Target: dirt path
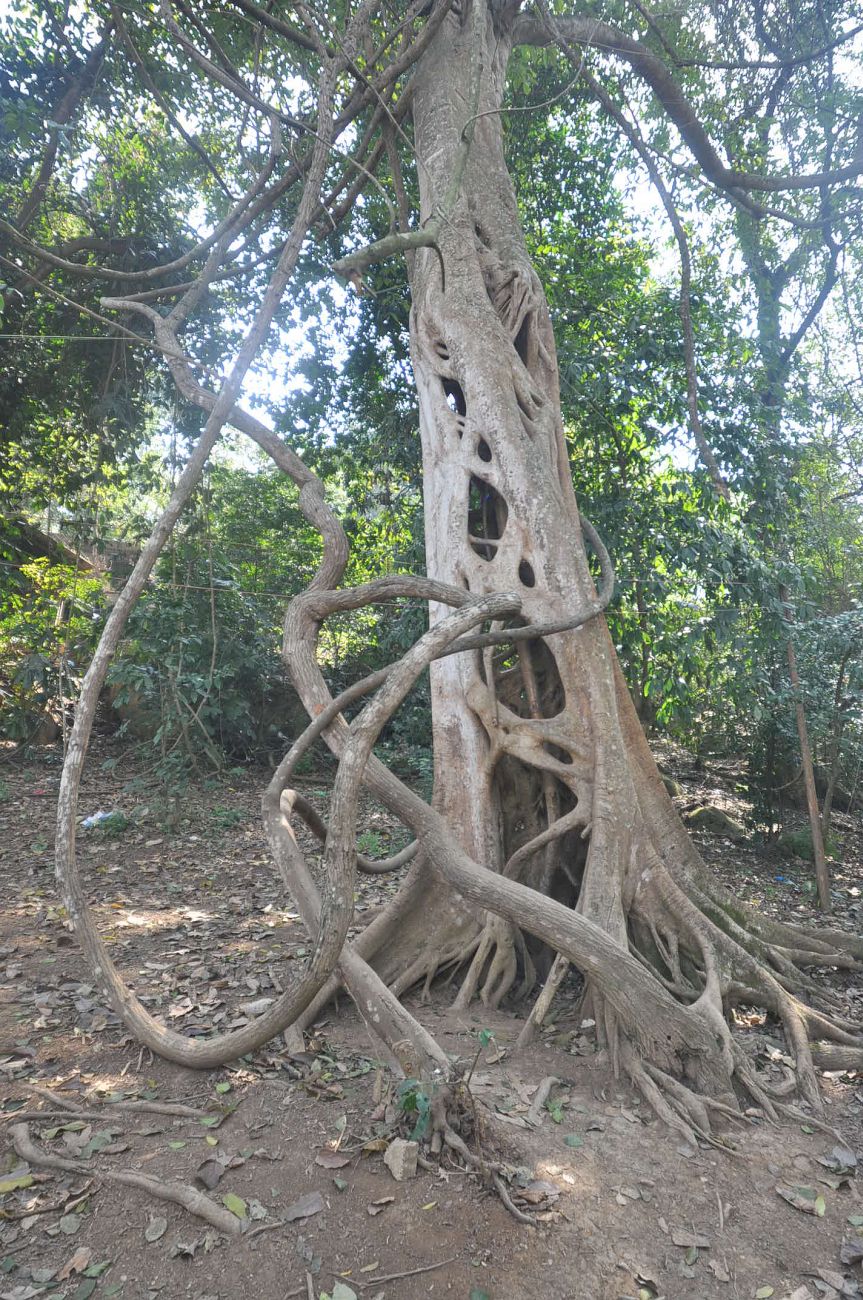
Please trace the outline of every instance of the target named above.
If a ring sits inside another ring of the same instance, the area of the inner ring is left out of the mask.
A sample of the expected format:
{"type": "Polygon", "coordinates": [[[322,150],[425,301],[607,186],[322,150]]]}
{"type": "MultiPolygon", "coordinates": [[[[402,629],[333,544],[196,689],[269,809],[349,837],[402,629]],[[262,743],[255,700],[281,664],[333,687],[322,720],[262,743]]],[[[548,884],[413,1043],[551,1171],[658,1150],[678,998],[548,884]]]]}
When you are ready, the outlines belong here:
{"type": "MultiPolygon", "coordinates": [[[[523,1203],[539,1213],[536,1227],[523,1227],[456,1162],[397,1183],[382,1162],[381,1150],[398,1117],[392,1084],[349,1008],[330,1012],[296,1058],[278,1041],[233,1069],[195,1074],[142,1054],[97,995],[56,903],[50,864],[58,757],[48,751],[37,765],[3,768],[0,790],[0,867],[5,885],[0,913],[0,1187],[24,1179],[0,1196],[0,1300],[45,1297],[226,1300],[248,1290],[261,1300],[341,1294],[385,1300],[448,1295],[463,1300],[638,1300],[857,1295],[861,1265],[841,1262],[863,1252],[863,1205],[852,1166],[863,1112],[863,1081],[847,1075],[824,1078],[828,1113],[841,1141],[806,1122],[778,1130],[753,1117],[727,1134],[737,1154],[685,1147],[597,1063],[590,1026],[578,1023],[574,986],[564,989],[546,1035],[529,1051],[512,1049],[522,1020],[510,1012],[454,1014],[444,988],[419,1012],[448,1050],[470,1064],[488,1030],[470,1086],[495,1114],[525,1173],[514,1183],[523,1203]],[[225,1237],[183,1208],[99,1178],[108,1169],[129,1169],[201,1187],[243,1219],[243,1233],[225,1237]],[[31,1120],[29,1133],[47,1152],[82,1161],[87,1172],[64,1173],[23,1166],[8,1142],[8,1129],[21,1115],[50,1108],[31,1085],[51,1090],[97,1117],[53,1116],[31,1120]],[[114,1099],[185,1103],[200,1113],[192,1117],[104,1109],[114,1099]],[[525,1118],[534,1089],[548,1073],[561,1078],[536,1129],[525,1118]],[[812,1188],[794,1207],[777,1189],[812,1188]]],[[[232,1026],[280,989],[279,972],[305,955],[308,938],[277,886],[256,820],[260,774],[195,789],[173,831],[165,831],[155,787],[122,788],[104,741],[93,751],[81,812],[122,810],[131,822],[115,837],[94,830],[81,835],[81,857],[102,928],[125,974],[154,1010],[191,1033],[232,1026]]],[[[808,868],[704,838],[711,855],[743,896],[783,915],[809,916],[808,868]]],[[[849,825],[836,898],[840,924],[858,923],[861,836],[849,825]]],[[[742,1016],[738,1032],[765,1072],[782,1077],[782,1044],[770,1025],[742,1016]]],[[[364,848],[382,854],[401,841],[385,814],[366,809],[364,848]]],[[[379,905],[394,884],[364,877],[357,909],[379,905]]],[[[861,1015],[863,978],[833,980],[852,1014],[861,1015]]],[[[697,798],[698,782],[729,794],[727,786],[690,772],[681,799],[697,798]]],[[[325,807],[324,785],[311,781],[307,793],[325,807]]]]}

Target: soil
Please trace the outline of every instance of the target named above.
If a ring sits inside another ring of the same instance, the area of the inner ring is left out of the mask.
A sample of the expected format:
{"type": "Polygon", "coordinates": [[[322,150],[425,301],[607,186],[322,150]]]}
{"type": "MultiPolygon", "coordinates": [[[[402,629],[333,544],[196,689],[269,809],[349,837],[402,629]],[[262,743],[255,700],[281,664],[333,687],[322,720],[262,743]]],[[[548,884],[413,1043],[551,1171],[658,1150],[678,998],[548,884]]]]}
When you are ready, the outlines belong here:
{"type": "MultiPolygon", "coordinates": [[[[659,1122],[595,1052],[590,1024],[579,1019],[577,976],[563,986],[540,1042],[514,1050],[526,1009],[452,1011],[452,987],[436,986],[427,1005],[410,1004],[448,1051],[458,1057],[483,1115],[481,1151],[504,1150],[517,1172],[511,1192],[536,1223],[525,1227],[456,1158],[397,1183],[383,1162],[382,1147],[405,1123],[397,1089],[348,1003],[319,1020],[299,1056],[280,1041],[227,1069],[194,1073],[143,1053],[98,996],[54,894],[51,856],[60,753],[50,746],[26,764],[0,767],[0,863],[6,885],[0,920],[0,1183],[23,1174],[27,1185],[0,1194],[0,1300],[45,1297],[226,1300],[246,1289],[263,1300],[318,1299],[340,1283],[368,1300],[450,1296],[463,1300],[618,1300],[737,1300],[741,1297],[857,1296],[861,1264],[841,1262],[863,1253],[863,1204],[855,1174],[863,1111],[863,1079],[852,1074],[824,1073],[828,1133],[806,1115],[778,1129],[753,1112],[723,1135],[723,1146],[688,1147],[659,1122]],[[208,1195],[243,1215],[243,1234],[227,1238],[181,1207],[100,1179],[100,1169],[130,1169],[192,1185],[203,1162],[218,1181],[208,1195]],[[31,1119],[30,1135],[46,1152],[84,1160],[86,1175],[23,1166],[8,1142],[8,1126],[22,1115],[52,1108],[34,1085],[99,1116],[76,1122],[74,1114],[31,1119]],[[186,1103],[200,1113],[192,1118],[107,1109],[116,1099],[186,1103]],[[536,1128],[526,1118],[534,1091],[548,1074],[560,1079],[536,1128]],[[794,1205],[781,1198],[776,1187],[812,1189],[794,1205]],[[319,1192],[307,1217],[294,1217],[298,1201],[319,1192]]],[[[93,742],[80,812],[122,811],[129,823],[81,831],[78,850],[102,930],[124,974],[155,1013],[192,1035],[239,1024],[308,950],[308,937],[280,889],[259,829],[258,808],[264,773],[241,772],[195,784],[179,801],[168,802],[140,763],[103,736],[93,742]]],[[[739,896],[773,914],[817,923],[809,864],[703,833],[698,839],[710,862],[739,896]]],[[[681,785],[680,808],[710,801],[743,822],[748,812],[733,765],[705,769],[665,744],[659,760],[681,785]]],[[[838,815],[841,862],[834,864],[835,924],[860,929],[863,828],[838,815]]],[[[764,1073],[780,1079],[789,1060],[775,1025],[743,1010],[735,1030],[764,1073]]],[[[402,846],[401,831],[382,810],[366,806],[362,848],[378,856],[402,846]]],[[[863,976],[830,971],[823,976],[858,1021],[863,1011],[863,976]]],[[[359,877],[357,913],[381,904],[397,882],[384,877],[359,877]]],[[[326,812],[324,779],[310,778],[304,792],[326,812]]]]}

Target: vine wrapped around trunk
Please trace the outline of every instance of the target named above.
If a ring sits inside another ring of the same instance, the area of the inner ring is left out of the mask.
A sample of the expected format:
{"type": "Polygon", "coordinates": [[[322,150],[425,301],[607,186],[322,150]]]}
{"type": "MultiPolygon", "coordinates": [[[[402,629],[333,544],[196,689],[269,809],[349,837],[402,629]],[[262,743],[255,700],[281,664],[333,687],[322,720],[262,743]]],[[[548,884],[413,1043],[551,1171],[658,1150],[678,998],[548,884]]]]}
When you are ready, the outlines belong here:
{"type": "MultiPolygon", "coordinates": [[[[553,333],[543,290],[526,252],[504,154],[501,111],[516,5],[468,0],[441,16],[419,55],[410,96],[421,199],[420,227],[344,260],[357,268],[404,248],[412,262],[411,345],[420,407],[428,578],[401,575],[348,590],[339,586],[347,560],[346,540],[316,478],[281,441],[235,403],[240,378],[216,396],[195,381],[174,329],[180,322],[130,299],[110,301],[148,319],[184,396],[209,413],[204,440],[110,620],[82,696],[61,792],[57,867],[71,916],[117,1010],[149,1046],[191,1066],[227,1060],[292,1024],[302,1026],[342,982],[397,1069],[440,1079],[451,1073],[446,1055],[399,999],[406,990],[449,967],[463,970],[458,999],[496,1005],[511,991],[530,992],[539,963],[558,953],[530,1024],[536,1026],[570,961],[586,977],[585,1005],[613,1069],[627,1073],[661,1117],[689,1136],[709,1133],[713,1116],[737,1113],[742,1092],[775,1118],[786,1105],[757,1075],[730,1032],[727,1015],[736,1001],[763,1006],[784,1025],[799,1091],[816,1111],[821,1108],[811,1043],[831,1062],[863,1063],[863,1037],[831,1014],[807,966],[857,966],[863,941],[838,932],[809,933],[753,914],[726,894],[701,863],[660,780],[623,679],[602,613],[612,586],[605,548],[576,508],[562,424],[553,333]],[[256,441],[300,487],[300,508],[325,539],[322,565],[307,591],[289,605],[283,656],[313,723],[286,756],[264,796],[264,819],[276,862],[316,941],[308,971],[255,1025],[223,1038],[190,1044],[143,1012],[108,960],[88,913],[74,864],[74,824],[78,784],[98,690],[129,613],[220,428],[227,421],[256,441]],[[317,662],[317,636],[328,615],[395,598],[429,601],[431,630],[401,661],[333,702],[317,662]],[[344,943],[351,917],[357,794],[361,782],[411,829],[419,847],[396,897],[351,945],[344,943]],[[424,665],[431,662],[435,793],[432,807],[396,779],[370,752],[375,737],[424,665]],[[297,762],[319,733],[341,759],[329,832],[289,783],[297,762]],[[299,814],[325,842],[326,878],[321,896],[296,841],[292,819],[299,814]],[[350,700],[376,688],[379,693],[350,728],[340,712],[350,700]],[[596,591],[585,538],[603,575],[596,591]]],[[[290,246],[279,263],[288,270],[315,213],[322,169],[313,162],[290,246]]]]}

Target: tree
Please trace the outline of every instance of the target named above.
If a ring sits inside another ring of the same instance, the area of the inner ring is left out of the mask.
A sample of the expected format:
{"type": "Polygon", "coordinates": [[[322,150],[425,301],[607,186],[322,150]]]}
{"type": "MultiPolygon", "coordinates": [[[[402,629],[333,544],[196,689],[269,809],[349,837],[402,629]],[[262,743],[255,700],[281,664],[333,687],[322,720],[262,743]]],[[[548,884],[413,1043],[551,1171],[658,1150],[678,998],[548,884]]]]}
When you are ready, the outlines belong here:
{"type": "MultiPolygon", "coordinates": [[[[121,315],[125,331],[150,330],[185,400],[205,412],[206,421],[171,498],[109,618],[81,693],[58,805],[58,873],[66,906],[89,958],[127,1024],[153,1049],[187,1065],[209,1066],[235,1057],[310,1014],[342,981],[400,1069],[447,1087],[451,1068],[441,1048],[398,999],[406,989],[450,966],[466,967],[457,999],[495,1004],[518,982],[534,984],[540,950],[556,952],[544,1002],[569,961],[586,977],[585,1003],[614,1069],[627,1073],[660,1115],[684,1134],[704,1133],[746,1093],[773,1116],[786,1104],[768,1092],[732,1035],[725,1015],[736,1001],[764,1006],[783,1024],[803,1097],[820,1109],[813,1059],[863,1061],[863,1037],[822,1010],[811,965],[856,966],[863,942],[839,931],[810,932],[755,914],[721,888],[699,858],[662,786],[603,619],[615,582],[606,548],[575,502],[561,411],[554,337],[543,287],[528,257],[506,160],[502,120],[512,51],[559,44],[578,69],[588,47],[620,59],[650,88],[663,133],[671,124],[711,185],[769,219],[762,197],[853,186],[863,167],[852,126],[839,129],[829,170],[782,174],[739,170],[722,162],[700,117],[709,85],[669,55],[650,20],[641,40],[593,16],[556,18],[541,0],[534,15],[508,0],[413,3],[398,20],[374,0],[363,0],[351,14],[296,6],[298,25],[248,0],[216,13],[162,0],[158,30],[143,24],[148,56],[193,66],[245,149],[246,187],[178,259],[118,277],[116,270],[37,247],[23,230],[3,226],[23,257],[113,287],[98,310],[121,315]],[[76,796],[98,694],[129,615],[223,428],[229,423],[256,442],[300,489],[299,508],[324,538],[322,566],[287,610],[283,648],[290,674],[313,721],[282,762],[264,796],[264,818],[274,855],[317,943],[302,977],[253,1025],[195,1043],[157,1023],[123,983],[96,933],[74,865],[76,796]],[[380,263],[404,254],[411,286],[410,346],[421,415],[427,576],[389,575],[352,588],[340,586],[349,554],[345,534],[316,476],[290,447],[238,401],[315,225],[338,223],[378,174],[392,214],[389,233],[340,257],[334,269],[362,293],[380,263]],[[396,599],[428,601],[429,629],[399,661],[332,698],[314,653],[321,624],[329,615],[396,599]],[[399,860],[415,859],[394,901],[350,944],[358,791],[363,784],[406,823],[416,840],[399,860]],[[429,806],[372,755],[376,737],[430,663],[436,786],[429,806]],[[214,385],[182,330],[220,278],[258,286],[261,267],[274,265],[225,378],[214,385]],[[327,831],[290,784],[296,763],[320,733],[340,759],[327,831]],[[290,824],[299,815],[325,840],[325,883],[319,894],[290,824]],[[343,710],[373,690],[377,692],[348,726],[343,710]],[[413,213],[406,178],[415,166],[418,203],[413,213]]],[[[441,1103],[432,1112],[444,1140],[457,1141],[441,1103]]],[[[830,43],[849,40],[838,13],[830,43]]]]}

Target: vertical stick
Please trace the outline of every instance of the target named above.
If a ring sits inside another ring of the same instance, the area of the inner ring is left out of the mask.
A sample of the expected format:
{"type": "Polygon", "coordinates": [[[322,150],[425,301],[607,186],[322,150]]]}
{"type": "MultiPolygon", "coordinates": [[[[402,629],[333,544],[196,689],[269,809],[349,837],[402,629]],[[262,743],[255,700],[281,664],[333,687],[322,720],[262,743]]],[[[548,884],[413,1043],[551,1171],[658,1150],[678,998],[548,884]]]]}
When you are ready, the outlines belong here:
{"type": "MultiPolygon", "coordinates": [[[[793,642],[790,635],[787,644],[787,656],[790,679],[794,696],[797,729],[800,746],[807,806],[812,842],[820,909],[827,914],[831,911],[830,878],[826,860],[823,836],[815,783],[812,755],[793,642]]],[[[793,618],[787,602],[788,592],[784,585],[780,590],[780,598],[783,603],[783,614],[787,623],[793,623],[793,618]]]]}

